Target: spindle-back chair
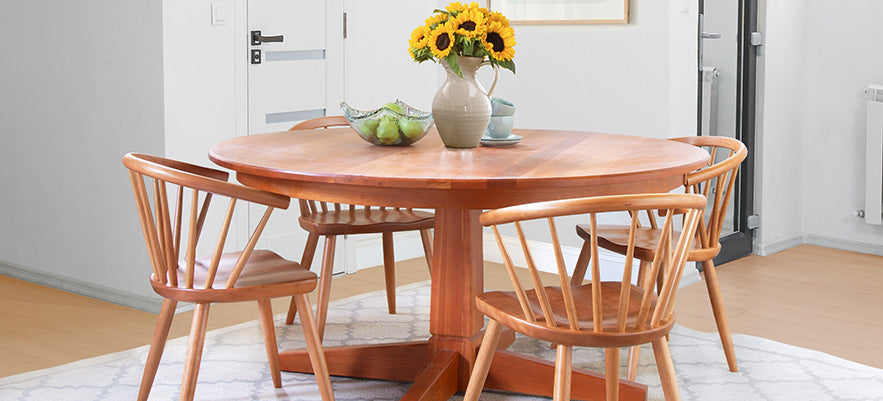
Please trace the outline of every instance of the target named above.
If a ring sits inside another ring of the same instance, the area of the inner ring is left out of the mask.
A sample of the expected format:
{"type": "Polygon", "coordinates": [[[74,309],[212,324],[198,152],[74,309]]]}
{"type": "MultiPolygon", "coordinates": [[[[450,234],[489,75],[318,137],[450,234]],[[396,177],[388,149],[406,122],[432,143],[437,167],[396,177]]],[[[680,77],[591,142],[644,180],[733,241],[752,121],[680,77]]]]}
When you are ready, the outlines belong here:
{"type": "Polygon", "coordinates": [[[619,347],[652,343],[666,401],[679,400],[676,380],[665,336],[673,327],[675,320],[673,308],[686,258],[687,251],[706,203],[705,196],[690,194],[645,194],[612,196],[545,202],[509,207],[483,213],[480,218],[482,224],[492,229],[514,288],[511,292],[487,292],[477,297],[476,305],[490,320],[466,392],[465,401],[477,400],[485,381],[503,326],[531,337],[558,344],[553,395],[555,401],[570,400],[571,359],[573,346],[605,348],[607,400],[617,400],[619,385],[619,347]],[[601,282],[597,234],[593,234],[590,242],[592,283],[571,285],[554,219],[560,216],[588,214],[591,228],[597,226],[597,214],[627,210],[633,214],[621,280],[601,282]],[[536,219],[547,219],[554,249],[559,286],[544,286],[521,222],[536,219]],[[653,247],[657,255],[650,266],[650,272],[641,277],[633,277],[638,212],[647,210],[663,211],[664,218],[657,244],[653,247]],[[511,256],[497,226],[510,223],[514,224],[531,280],[519,280],[511,256]],[[673,229],[678,211],[683,213],[683,230],[681,235],[673,229]],[[664,277],[659,294],[653,292],[658,277],[664,277]]]}
{"type": "MultiPolygon", "coordinates": [[[[142,378],[138,400],[146,400],[151,389],[178,302],[192,302],[196,304],[191,329],[180,396],[180,400],[193,400],[204,342],[209,308],[212,303],[250,301],[256,301],[274,386],[281,388],[281,376],[270,298],[293,295],[297,304],[303,308],[310,308],[310,302],[306,295],[316,287],[317,276],[297,263],[288,261],[270,251],[254,249],[263,229],[274,209],[287,209],[290,198],[228,182],[226,172],[154,156],[130,153],[122,157],[123,164],[128,168],[152,271],[149,279],[154,290],[164,299],[142,378]],[[225,252],[225,246],[236,206],[239,200],[265,206],[263,215],[241,252],[225,252]],[[212,200],[221,197],[230,199],[210,257],[198,258],[196,254],[200,237],[204,230],[212,200]]],[[[301,320],[307,347],[323,401],[334,400],[325,360],[314,321],[311,316],[301,320]]]]}
{"type": "MultiPolygon", "coordinates": [[[[384,272],[388,309],[389,314],[396,314],[395,295],[395,264],[393,240],[393,232],[419,230],[427,264],[431,272],[432,254],[432,237],[431,230],[434,225],[434,214],[407,208],[392,208],[361,205],[349,205],[345,207],[338,203],[332,204],[310,200],[300,199],[300,226],[309,233],[301,264],[309,269],[318,243],[319,236],[325,236],[325,245],[319,279],[319,290],[317,302],[316,320],[319,328],[320,338],[323,337],[328,305],[330,298],[330,288],[336,239],[338,235],[380,233],[382,238],[384,272]]],[[[348,122],[344,116],[331,116],[304,121],[292,127],[289,131],[348,126],[348,122]]],[[[293,322],[297,309],[293,299],[286,320],[286,325],[293,322]]]]}
{"type": "MultiPolygon", "coordinates": [[[[713,261],[720,251],[721,246],[719,241],[724,223],[728,205],[734,191],[739,164],[747,157],[747,148],[739,141],[729,137],[703,136],[670,139],[704,148],[711,154],[709,166],[688,174],[685,185],[685,192],[705,195],[710,202],[697,231],[696,239],[689,251],[688,260],[702,263],[705,280],[715,319],[729,368],[733,372],[738,371],[732,340],[713,261]]],[[[625,252],[628,232],[628,227],[616,225],[603,225],[598,227],[599,246],[621,254],[625,252]]],[[[655,242],[659,234],[653,214],[648,214],[648,225],[639,230],[635,253],[644,265],[655,257],[655,251],[647,244],[655,242]]],[[[584,278],[589,256],[587,249],[591,229],[585,225],[577,225],[577,233],[585,240],[580,259],[573,277],[573,283],[580,283],[584,278]]],[[[628,378],[634,379],[636,372],[638,349],[634,348],[630,357],[628,378]]]]}

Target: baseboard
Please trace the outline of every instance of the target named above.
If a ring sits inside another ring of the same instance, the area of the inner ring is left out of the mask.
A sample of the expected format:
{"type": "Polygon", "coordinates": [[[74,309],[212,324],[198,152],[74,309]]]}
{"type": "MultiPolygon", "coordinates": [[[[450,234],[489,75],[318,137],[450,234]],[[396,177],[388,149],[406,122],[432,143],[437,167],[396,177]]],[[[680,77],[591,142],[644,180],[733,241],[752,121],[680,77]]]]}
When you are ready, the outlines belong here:
{"type": "Polygon", "coordinates": [[[755,248],[758,255],[765,256],[773,254],[796,246],[805,244],[829,248],[868,254],[883,256],[883,245],[873,244],[863,242],[851,241],[838,238],[809,234],[803,235],[796,235],[780,240],[764,244],[757,244],[755,248]]]}
{"type": "MultiPolygon", "coordinates": [[[[364,235],[350,236],[345,243],[343,254],[343,265],[346,273],[353,273],[361,269],[383,265],[382,246],[382,236],[378,234],[370,235],[365,233],[364,235]]],[[[394,252],[395,260],[399,261],[424,257],[422,241],[419,232],[415,231],[394,233],[394,252]]]]}
{"type": "Polygon", "coordinates": [[[883,244],[873,244],[823,236],[811,234],[804,235],[804,243],[811,245],[837,249],[868,254],[883,256],[883,244]]]}
{"type": "MultiPolygon", "coordinates": [[[[137,295],[111,288],[55,274],[43,272],[6,262],[0,261],[0,274],[17,279],[44,286],[80,295],[151,313],[159,313],[162,303],[162,298],[137,295]]],[[[192,309],[193,306],[182,308],[181,310],[192,309]]]]}
{"type": "Polygon", "coordinates": [[[755,247],[755,253],[761,256],[767,256],[805,243],[803,235],[794,235],[783,239],[782,239],[766,243],[758,243],[755,247]]]}

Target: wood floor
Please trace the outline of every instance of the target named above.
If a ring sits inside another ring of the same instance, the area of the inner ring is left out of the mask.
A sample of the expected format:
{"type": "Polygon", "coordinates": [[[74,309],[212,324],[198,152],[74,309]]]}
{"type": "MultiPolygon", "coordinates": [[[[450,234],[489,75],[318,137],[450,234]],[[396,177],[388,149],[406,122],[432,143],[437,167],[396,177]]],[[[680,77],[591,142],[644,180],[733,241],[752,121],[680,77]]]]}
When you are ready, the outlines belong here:
{"type": "MultiPolygon", "coordinates": [[[[733,333],[749,334],[828,353],[883,369],[883,312],[883,257],[810,246],[800,246],[768,257],[750,256],[719,267],[718,272],[733,333]]],[[[0,276],[0,377],[52,366],[148,344],[156,321],[155,315],[0,276]]],[[[681,291],[678,302],[679,324],[699,330],[714,331],[714,325],[704,284],[697,283],[681,291]]],[[[335,277],[332,286],[332,300],[383,288],[383,270],[378,267],[360,271],[354,275],[335,277]]],[[[253,303],[213,305],[208,330],[257,319],[257,306],[253,303]]],[[[430,279],[422,258],[397,263],[397,283],[401,285],[430,279]]],[[[509,282],[502,265],[487,263],[484,286],[489,289],[509,289],[509,282]]],[[[192,312],[176,315],[170,338],[187,335],[192,312]]],[[[273,302],[274,312],[281,313],[288,306],[285,298],[273,302]]]]}

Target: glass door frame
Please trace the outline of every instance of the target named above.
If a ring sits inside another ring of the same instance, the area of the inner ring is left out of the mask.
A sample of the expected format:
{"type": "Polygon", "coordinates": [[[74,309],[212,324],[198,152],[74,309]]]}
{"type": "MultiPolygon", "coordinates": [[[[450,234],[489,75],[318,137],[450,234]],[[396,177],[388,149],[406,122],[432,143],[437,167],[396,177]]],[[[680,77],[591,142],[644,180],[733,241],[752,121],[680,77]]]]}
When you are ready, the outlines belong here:
{"type": "MultiPolygon", "coordinates": [[[[753,229],[749,225],[749,217],[754,214],[755,165],[755,147],[757,75],[757,47],[751,43],[751,34],[758,31],[758,0],[739,0],[738,26],[737,89],[736,132],[737,138],[744,143],[748,151],[748,155],[740,167],[738,178],[738,192],[730,202],[737,218],[735,231],[721,236],[720,240],[722,248],[719,254],[714,260],[716,266],[751,254],[753,250],[753,229]]],[[[702,130],[701,112],[702,108],[702,66],[698,65],[697,133],[701,134],[702,130]]],[[[697,22],[699,28],[696,39],[700,42],[698,49],[702,52],[701,23],[697,22]]],[[[704,10],[704,0],[698,0],[700,20],[704,10]]],[[[701,54],[697,54],[697,63],[701,58],[701,54]]]]}

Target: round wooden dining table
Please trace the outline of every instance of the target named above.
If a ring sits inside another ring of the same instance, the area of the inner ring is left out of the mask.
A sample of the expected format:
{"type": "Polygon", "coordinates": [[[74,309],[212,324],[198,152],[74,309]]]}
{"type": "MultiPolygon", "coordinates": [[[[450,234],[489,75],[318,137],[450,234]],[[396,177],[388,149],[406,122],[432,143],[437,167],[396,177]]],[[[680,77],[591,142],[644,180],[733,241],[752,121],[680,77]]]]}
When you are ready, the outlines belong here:
{"type": "MultiPolygon", "coordinates": [[[[428,340],[402,343],[325,347],[329,372],[333,375],[414,382],[402,400],[446,400],[457,391],[464,391],[481,341],[484,318],[474,305],[474,298],[483,291],[482,228],[478,220],[482,210],[539,201],[614,194],[667,192],[684,184],[686,174],[707,164],[710,157],[704,150],[684,143],[645,137],[572,131],[514,129],[513,134],[524,138],[515,147],[445,148],[434,129],[422,140],[408,147],[374,146],[362,140],[350,127],[264,134],[233,138],[212,146],[208,157],[219,165],[236,171],[237,180],[245,185],[299,198],[351,204],[436,209],[431,286],[430,332],[428,340]]],[[[548,396],[552,395],[554,363],[502,350],[498,351],[493,362],[484,388],[548,396]]],[[[605,387],[603,375],[575,368],[572,378],[572,396],[576,399],[604,399],[605,387]]],[[[285,371],[312,372],[306,350],[287,350],[280,353],[280,365],[285,371]]],[[[622,379],[620,386],[620,400],[646,400],[646,386],[622,379]]],[[[508,346],[514,337],[511,333],[501,347],[508,346]]]]}

